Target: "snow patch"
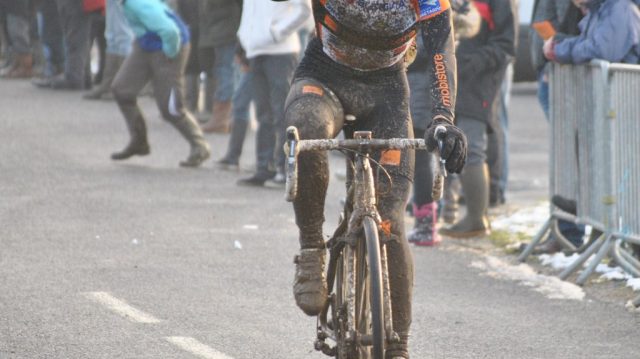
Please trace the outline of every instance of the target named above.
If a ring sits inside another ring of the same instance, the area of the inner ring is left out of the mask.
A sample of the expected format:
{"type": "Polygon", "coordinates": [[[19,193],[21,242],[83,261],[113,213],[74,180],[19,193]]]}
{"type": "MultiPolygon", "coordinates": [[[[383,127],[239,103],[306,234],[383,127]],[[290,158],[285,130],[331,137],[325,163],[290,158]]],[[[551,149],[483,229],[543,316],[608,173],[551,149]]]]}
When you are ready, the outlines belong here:
{"type": "Polygon", "coordinates": [[[525,234],[525,235],[534,236],[550,215],[549,210],[549,203],[545,202],[535,207],[530,207],[521,209],[512,214],[498,217],[492,220],[491,223],[492,229],[525,234]]]}
{"type": "Polygon", "coordinates": [[[626,285],[631,288],[635,291],[640,291],[640,278],[634,278],[627,280],[627,281],[626,285]]]}
{"type": "Polygon", "coordinates": [[[571,256],[567,256],[563,253],[559,252],[554,254],[543,254],[539,256],[540,262],[541,260],[542,265],[546,266],[550,266],[557,270],[565,269],[580,256],[577,254],[572,254],[571,256]]]}
{"type": "Polygon", "coordinates": [[[527,264],[512,265],[498,258],[491,256],[486,256],[483,261],[475,261],[471,263],[471,267],[484,271],[486,275],[496,279],[516,281],[525,286],[529,287],[551,299],[555,299],[576,300],[580,301],[584,299],[585,295],[584,291],[578,285],[563,281],[558,278],[539,274],[527,264]]]}
{"type": "MultiPolygon", "coordinates": [[[[610,267],[609,265],[600,263],[596,267],[596,273],[601,274],[600,278],[603,279],[617,281],[626,281],[626,285],[636,291],[640,291],[640,278],[634,278],[620,267],[610,267]]],[[[566,268],[580,256],[575,253],[567,257],[564,253],[559,252],[554,254],[544,254],[537,256],[543,266],[549,266],[556,270],[561,270],[566,268]]],[[[595,257],[591,256],[582,267],[588,266],[591,260],[595,257]]]]}

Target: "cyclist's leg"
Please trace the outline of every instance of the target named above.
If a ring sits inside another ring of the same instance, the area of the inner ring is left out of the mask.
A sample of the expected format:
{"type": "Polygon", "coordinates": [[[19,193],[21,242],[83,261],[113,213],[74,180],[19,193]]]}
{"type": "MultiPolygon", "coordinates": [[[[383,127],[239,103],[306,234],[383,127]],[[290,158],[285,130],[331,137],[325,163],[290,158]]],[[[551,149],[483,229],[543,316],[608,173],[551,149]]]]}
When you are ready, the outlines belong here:
{"type": "MultiPolygon", "coordinates": [[[[326,299],[327,291],[324,275],[324,239],[322,235],[322,227],[324,220],[324,205],[329,179],[327,154],[323,152],[304,152],[299,155],[298,166],[298,194],[293,204],[300,237],[301,254],[296,257],[296,278],[294,284],[294,293],[298,306],[309,315],[317,315],[321,310],[326,299]]],[[[301,139],[322,139],[335,137],[342,127],[343,118],[341,105],[333,93],[319,82],[309,79],[298,79],[293,83],[285,105],[285,117],[287,126],[297,126],[301,139]]]]}
{"type": "MultiPolygon", "coordinates": [[[[390,150],[374,155],[390,175],[390,179],[380,171],[378,177],[378,209],[383,222],[382,240],[387,239],[387,253],[392,305],[393,327],[400,337],[400,343],[389,344],[386,354],[387,358],[408,358],[408,338],[411,321],[411,310],[413,279],[413,260],[409,244],[405,236],[404,223],[405,208],[410,192],[410,183],[413,178],[414,151],[404,151],[390,150]]],[[[413,138],[413,130],[407,106],[408,91],[403,73],[394,78],[385,80],[380,87],[371,89],[380,100],[369,118],[359,126],[362,130],[371,129],[376,138],[413,138]]]]}

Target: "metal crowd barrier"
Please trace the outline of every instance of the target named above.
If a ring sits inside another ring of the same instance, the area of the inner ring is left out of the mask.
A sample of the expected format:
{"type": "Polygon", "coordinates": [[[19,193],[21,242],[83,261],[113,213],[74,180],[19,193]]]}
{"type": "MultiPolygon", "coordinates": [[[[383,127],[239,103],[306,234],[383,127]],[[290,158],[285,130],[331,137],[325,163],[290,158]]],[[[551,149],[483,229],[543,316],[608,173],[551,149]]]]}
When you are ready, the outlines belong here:
{"type": "MultiPolygon", "coordinates": [[[[629,250],[629,244],[640,244],[640,97],[640,65],[613,64],[598,60],[586,65],[553,65],[550,78],[550,119],[551,125],[550,192],[577,201],[577,212],[575,216],[552,208],[551,216],[517,259],[524,262],[535,247],[551,232],[567,250],[581,252],[580,256],[559,275],[565,279],[582,266],[594,253],[595,257],[575,281],[582,286],[605,256],[610,255],[626,271],[634,276],[640,276],[640,263],[629,250]],[[603,234],[577,249],[564,238],[557,228],[558,219],[591,226],[603,234]]],[[[633,302],[640,306],[640,297],[633,302]]]]}

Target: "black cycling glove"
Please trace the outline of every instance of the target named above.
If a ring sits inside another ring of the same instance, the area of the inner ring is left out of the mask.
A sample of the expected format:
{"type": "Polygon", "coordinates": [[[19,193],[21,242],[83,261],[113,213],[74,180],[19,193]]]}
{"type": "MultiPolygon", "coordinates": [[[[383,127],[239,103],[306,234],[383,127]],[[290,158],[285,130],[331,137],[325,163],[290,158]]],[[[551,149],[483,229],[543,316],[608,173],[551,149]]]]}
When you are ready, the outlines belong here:
{"type": "Polygon", "coordinates": [[[466,161],[467,153],[467,139],[465,135],[460,129],[443,118],[436,118],[430,124],[425,133],[425,143],[429,152],[435,151],[438,147],[438,141],[435,137],[436,127],[443,126],[446,131],[440,138],[442,139],[443,147],[440,154],[441,158],[446,159],[446,169],[451,173],[460,173],[462,170],[466,161]]]}

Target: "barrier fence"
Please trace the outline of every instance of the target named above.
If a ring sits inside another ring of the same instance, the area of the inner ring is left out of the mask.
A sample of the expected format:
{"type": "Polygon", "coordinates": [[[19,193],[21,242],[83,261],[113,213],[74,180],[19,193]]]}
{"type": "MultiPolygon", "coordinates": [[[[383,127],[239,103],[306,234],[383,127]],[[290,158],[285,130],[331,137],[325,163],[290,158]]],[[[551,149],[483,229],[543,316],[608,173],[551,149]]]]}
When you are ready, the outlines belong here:
{"type": "MultiPolygon", "coordinates": [[[[536,245],[552,233],[567,250],[581,252],[580,256],[559,275],[565,279],[578,269],[595,253],[595,257],[577,278],[577,283],[583,285],[606,255],[612,256],[623,269],[634,276],[640,276],[640,262],[631,253],[630,244],[640,244],[640,96],[640,65],[613,64],[598,60],[586,65],[567,65],[553,64],[550,76],[550,120],[551,124],[550,181],[550,194],[576,200],[578,212],[574,215],[552,208],[551,216],[519,257],[519,261],[525,261],[536,245]],[[603,233],[579,248],[575,248],[559,231],[557,223],[560,219],[593,227],[595,233],[603,233]]],[[[640,306],[640,297],[633,302],[640,306]]]]}

